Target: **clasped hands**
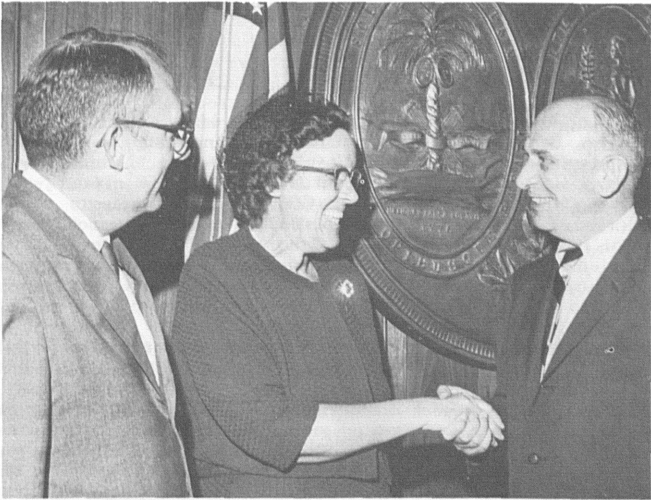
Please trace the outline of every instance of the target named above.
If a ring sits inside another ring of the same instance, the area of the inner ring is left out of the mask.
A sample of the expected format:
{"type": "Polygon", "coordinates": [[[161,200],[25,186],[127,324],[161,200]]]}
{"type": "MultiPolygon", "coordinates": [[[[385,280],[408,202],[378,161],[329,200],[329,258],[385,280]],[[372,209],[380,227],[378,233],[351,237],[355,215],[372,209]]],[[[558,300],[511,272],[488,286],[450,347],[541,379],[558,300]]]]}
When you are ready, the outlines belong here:
{"type": "Polygon", "coordinates": [[[443,421],[434,430],[439,430],[445,439],[452,442],[457,449],[470,456],[482,453],[492,446],[497,446],[499,440],[504,440],[503,430],[505,426],[496,411],[487,403],[478,396],[471,392],[455,386],[442,385],[436,390],[442,405],[443,421]]]}

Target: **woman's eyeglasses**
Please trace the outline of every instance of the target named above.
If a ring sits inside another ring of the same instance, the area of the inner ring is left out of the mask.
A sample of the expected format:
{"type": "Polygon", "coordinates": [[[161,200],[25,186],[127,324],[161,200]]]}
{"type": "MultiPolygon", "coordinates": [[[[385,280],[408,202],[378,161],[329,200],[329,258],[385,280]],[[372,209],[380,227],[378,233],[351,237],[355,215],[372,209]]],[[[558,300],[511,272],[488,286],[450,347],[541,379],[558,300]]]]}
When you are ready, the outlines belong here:
{"type": "Polygon", "coordinates": [[[366,181],[363,173],[360,169],[356,168],[349,170],[345,167],[341,167],[329,170],[315,167],[294,164],[293,170],[296,171],[321,173],[333,177],[334,186],[337,192],[341,191],[347,180],[350,180],[353,187],[357,190],[364,185],[366,181]]]}
{"type": "Polygon", "coordinates": [[[119,124],[141,126],[156,128],[172,134],[172,147],[176,157],[176,159],[182,159],[188,152],[190,147],[189,144],[191,138],[194,130],[192,126],[187,124],[175,125],[164,125],[155,123],[133,120],[126,120],[118,118],[114,121],[119,124]]]}

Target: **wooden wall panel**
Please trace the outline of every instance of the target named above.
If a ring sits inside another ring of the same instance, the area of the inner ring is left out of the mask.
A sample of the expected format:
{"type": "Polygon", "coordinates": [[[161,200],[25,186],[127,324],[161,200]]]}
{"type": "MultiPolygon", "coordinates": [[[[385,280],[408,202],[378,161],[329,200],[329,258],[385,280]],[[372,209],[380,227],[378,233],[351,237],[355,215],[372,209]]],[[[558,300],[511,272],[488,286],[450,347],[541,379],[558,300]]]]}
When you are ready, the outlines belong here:
{"type": "Polygon", "coordinates": [[[18,50],[18,33],[17,18],[19,13],[18,4],[2,4],[2,93],[1,97],[2,103],[2,190],[3,192],[13,171],[15,155],[15,129],[13,117],[13,96],[18,76],[18,60],[16,51],[18,50]]]}

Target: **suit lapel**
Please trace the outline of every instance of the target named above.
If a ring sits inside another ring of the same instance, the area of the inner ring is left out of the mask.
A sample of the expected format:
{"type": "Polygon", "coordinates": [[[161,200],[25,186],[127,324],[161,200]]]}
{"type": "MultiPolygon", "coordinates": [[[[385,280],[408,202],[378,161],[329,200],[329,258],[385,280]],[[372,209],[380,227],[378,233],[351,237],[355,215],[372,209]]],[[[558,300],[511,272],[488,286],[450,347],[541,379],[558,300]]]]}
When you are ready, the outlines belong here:
{"type": "Polygon", "coordinates": [[[596,326],[603,317],[618,307],[623,293],[635,284],[637,279],[649,279],[640,272],[644,262],[648,261],[649,243],[649,235],[642,223],[638,222],[631,233],[606,269],[572,322],[568,328],[553,357],[545,375],[545,379],[552,375],[567,357],[596,326]],[[644,252],[647,254],[645,261],[644,252]]]}
{"type": "Polygon", "coordinates": [[[526,288],[524,292],[530,299],[525,301],[528,309],[520,312],[521,316],[527,322],[520,331],[527,332],[532,332],[527,338],[527,344],[525,350],[527,358],[526,363],[526,384],[525,395],[527,403],[532,404],[538,392],[540,384],[542,345],[548,324],[547,319],[549,314],[553,312],[555,305],[552,289],[552,284],[557,265],[553,253],[544,257],[536,263],[533,273],[525,278],[525,284],[526,288]],[[545,283],[544,288],[540,288],[541,283],[545,283]]]}
{"type": "Polygon", "coordinates": [[[39,226],[44,235],[53,246],[56,253],[50,259],[56,272],[80,310],[95,326],[95,330],[101,335],[117,335],[126,346],[152,385],[158,390],[152,370],[139,337],[136,325],[127,300],[112,270],[78,226],[47,196],[29,182],[17,175],[12,181],[16,189],[16,200],[39,226]],[[111,325],[111,331],[99,325],[98,312],[111,325]]]}
{"type": "MultiPolygon", "coordinates": [[[[108,276],[106,272],[108,268],[99,253],[88,241],[90,251],[72,262],[73,270],[76,264],[82,285],[90,299],[109,323],[115,332],[126,345],[135,358],[147,378],[153,386],[157,387],[155,377],[142,343],[127,299],[121,287],[110,270],[108,276]],[[98,268],[97,274],[92,274],[98,268]]],[[[68,276],[74,279],[78,278],[73,274],[68,276]]]]}

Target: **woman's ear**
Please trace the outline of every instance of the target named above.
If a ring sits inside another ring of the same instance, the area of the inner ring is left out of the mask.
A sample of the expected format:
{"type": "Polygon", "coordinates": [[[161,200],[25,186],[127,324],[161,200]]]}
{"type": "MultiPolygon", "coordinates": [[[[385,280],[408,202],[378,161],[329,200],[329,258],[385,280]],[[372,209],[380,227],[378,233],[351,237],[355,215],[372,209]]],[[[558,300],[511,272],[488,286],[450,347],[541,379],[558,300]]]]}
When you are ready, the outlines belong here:
{"type": "Polygon", "coordinates": [[[598,168],[596,181],[598,194],[604,198],[610,198],[619,191],[629,175],[627,161],[622,156],[612,156],[607,158],[605,162],[598,168]]]}
{"type": "Polygon", "coordinates": [[[280,196],[280,192],[281,190],[279,186],[275,186],[277,187],[266,187],[267,194],[273,198],[279,198],[280,196]]]}

